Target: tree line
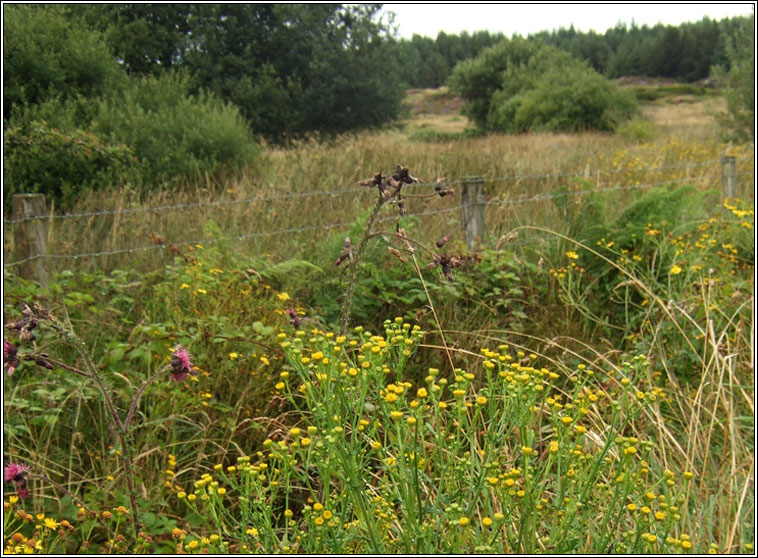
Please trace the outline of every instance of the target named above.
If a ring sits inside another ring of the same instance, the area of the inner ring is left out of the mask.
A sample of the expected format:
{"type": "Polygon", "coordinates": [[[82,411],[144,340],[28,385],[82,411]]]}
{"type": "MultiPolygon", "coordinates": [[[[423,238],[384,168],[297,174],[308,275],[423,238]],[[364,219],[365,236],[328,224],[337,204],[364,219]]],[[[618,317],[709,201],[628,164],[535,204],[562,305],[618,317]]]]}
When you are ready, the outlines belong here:
{"type": "MultiPolygon", "coordinates": [[[[729,39],[744,22],[746,17],[727,18],[718,21],[706,17],[699,21],[676,26],[659,24],[652,26],[619,24],[603,33],[576,31],[573,26],[529,35],[526,39],[555,47],[589,63],[596,71],[610,78],[625,76],[641,76],[666,78],[689,83],[708,78],[713,66],[728,66],[727,45],[729,39]]],[[[506,39],[502,34],[479,31],[457,35],[440,32],[435,39],[416,35],[409,40],[398,40],[397,49],[409,86],[415,88],[436,88],[446,84],[452,71],[459,62],[475,57],[483,50],[506,39]]]]}

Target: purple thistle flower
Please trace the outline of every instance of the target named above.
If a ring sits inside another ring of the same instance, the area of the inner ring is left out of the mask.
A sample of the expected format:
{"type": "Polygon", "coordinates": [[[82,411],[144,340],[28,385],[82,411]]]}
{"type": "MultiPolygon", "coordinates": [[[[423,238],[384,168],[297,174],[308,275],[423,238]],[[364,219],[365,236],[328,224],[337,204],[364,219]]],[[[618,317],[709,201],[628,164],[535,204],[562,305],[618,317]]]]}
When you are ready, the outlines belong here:
{"type": "Polygon", "coordinates": [[[17,356],[17,350],[15,346],[6,339],[4,338],[3,346],[4,344],[3,353],[3,367],[8,377],[12,376],[19,364],[19,360],[17,356]]]}
{"type": "Polygon", "coordinates": [[[4,478],[5,482],[15,482],[24,478],[25,478],[26,473],[30,470],[29,466],[11,463],[5,467],[4,472],[4,478]]]}
{"type": "Polygon", "coordinates": [[[189,352],[180,345],[177,345],[174,350],[174,353],[171,360],[171,381],[180,382],[184,381],[188,374],[194,375],[195,373],[194,367],[190,360],[191,358],[189,352]]]}
{"type": "Polygon", "coordinates": [[[20,498],[24,499],[28,498],[29,494],[26,482],[26,476],[31,467],[28,466],[11,463],[4,468],[4,478],[5,482],[13,482],[20,498]]]}
{"type": "Polygon", "coordinates": [[[299,317],[296,312],[293,308],[287,309],[287,313],[290,317],[290,322],[288,322],[296,328],[294,329],[298,329],[302,322],[302,318],[299,317]]]}

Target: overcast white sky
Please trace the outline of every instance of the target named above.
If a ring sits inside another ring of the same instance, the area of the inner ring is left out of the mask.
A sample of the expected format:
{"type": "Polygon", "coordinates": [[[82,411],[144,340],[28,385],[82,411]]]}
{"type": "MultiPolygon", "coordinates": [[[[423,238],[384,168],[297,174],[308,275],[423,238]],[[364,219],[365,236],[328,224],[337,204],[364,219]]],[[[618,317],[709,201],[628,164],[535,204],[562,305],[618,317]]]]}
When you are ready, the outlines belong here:
{"type": "Polygon", "coordinates": [[[411,38],[414,33],[435,38],[440,30],[450,34],[458,34],[464,30],[470,32],[485,30],[504,33],[508,38],[517,33],[523,36],[545,30],[568,28],[572,23],[577,31],[593,30],[601,33],[621,22],[652,26],[658,23],[677,25],[700,20],[705,16],[715,19],[752,14],[755,3],[628,3],[624,4],[594,3],[489,3],[424,3],[384,4],[384,11],[396,13],[395,23],[401,38],[411,38]]]}

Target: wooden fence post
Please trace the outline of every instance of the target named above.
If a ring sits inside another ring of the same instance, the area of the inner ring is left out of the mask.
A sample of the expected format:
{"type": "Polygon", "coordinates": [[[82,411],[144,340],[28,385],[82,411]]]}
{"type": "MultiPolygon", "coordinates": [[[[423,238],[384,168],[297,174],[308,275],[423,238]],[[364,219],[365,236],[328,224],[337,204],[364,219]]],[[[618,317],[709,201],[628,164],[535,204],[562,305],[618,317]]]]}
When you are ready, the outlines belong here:
{"type": "Polygon", "coordinates": [[[722,168],[722,184],[723,194],[725,198],[735,198],[737,194],[736,189],[736,161],[735,157],[729,156],[724,156],[721,158],[722,168]]]}
{"type": "Polygon", "coordinates": [[[48,286],[48,277],[45,259],[47,252],[46,242],[47,238],[47,227],[45,221],[45,196],[41,194],[19,194],[13,196],[12,202],[14,219],[22,219],[22,221],[15,224],[14,231],[15,253],[16,261],[29,260],[19,264],[19,275],[23,278],[36,281],[44,286],[48,286]]]}
{"type": "Polygon", "coordinates": [[[486,236],[486,232],[484,220],[485,200],[483,192],[483,181],[481,180],[462,182],[461,189],[462,223],[466,246],[470,250],[474,250],[478,244],[482,244],[486,236]]]}

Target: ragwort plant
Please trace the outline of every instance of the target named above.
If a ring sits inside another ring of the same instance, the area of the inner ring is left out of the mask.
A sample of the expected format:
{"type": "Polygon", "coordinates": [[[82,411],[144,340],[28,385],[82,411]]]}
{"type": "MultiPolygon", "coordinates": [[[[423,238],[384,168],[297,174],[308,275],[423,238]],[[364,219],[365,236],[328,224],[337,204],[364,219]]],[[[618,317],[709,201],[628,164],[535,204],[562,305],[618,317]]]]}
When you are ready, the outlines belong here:
{"type": "MultiPolygon", "coordinates": [[[[336,263],[351,262],[339,333],[305,327],[300,317],[292,313],[293,331],[278,334],[287,363],[275,385],[276,395],[292,411],[272,428],[260,452],[240,455],[234,462],[220,463],[195,481],[193,491],[176,495],[191,513],[207,518],[213,534],[177,530],[181,550],[202,552],[213,536],[217,547],[233,552],[378,553],[494,552],[607,553],[689,552],[701,543],[688,530],[695,507],[687,498],[693,472],[675,473],[667,468],[656,444],[646,438],[646,425],[666,396],[659,387],[644,386],[650,372],[647,357],[639,355],[597,372],[581,363],[566,377],[539,365],[537,354],[514,353],[503,343],[494,351],[483,347],[474,372],[456,367],[455,360],[473,355],[448,348],[439,329],[450,370],[429,369],[425,375],[414,366],[414,355],[425,334],[402,318],[384,322],[384,335],[376,335],[359,326],[348,330],[352,289],[368,239],[388,236],[401,241],[393,253],[418,273],[433,314],[434,308],[415,254],[427,250],[398,228],[398,233],[370,232],[377,213],[388,200],[398,201],[399,188],[383,190],[380,172],[369,186],[377,186],[381,194],[356,253],[348,238],[336,263]]],[[[440,268],[443,280],[453,280],[452,270],[461,265],[462,256],[433,253],[427,268],[440,268]]]]}
{"type": "Polygon", "coordinates": [[[709,503],[700,513],[705,517],[702,528],[716,549],[732,551],[753,545],[751,510],[754,504],[749,488],[754,450],[751,443],[753,424],[753,365],[748,356],[753,353],[752,324],[754,252],[754,214],[744,201],[727,199],[702,219],[682,226],[675,223],[648,223],[635,244],[625,249],[612,238],[604,238],[595,247],[576,244],[575,250],[565,253],[567,264],[553,272],[558,281],[564,302],[592,319],[599,319],[587,296],[594,283],[582,266],[592,259],[601,258],[619,275],[610,302],[623,310],[624,345],[645,355],[655,364],[647,385],[665,387],[672,401],[666,413],[653,419],[660,439],[682,440],[668,445],[668,460],[698,474],[699,481],[688,498],[709,503]],[[708,479],[728,479],[714,490],[708,479]]]}
{"type": "MultiPolygon", "coordinates": [[[[191,511],[206,518],[219,545],[231,552],[354,553],[436,553],[447,552],[530,553],[609,552],[632,553],[687,552],[694,549],[695,537],[683,527],[696,508],[686,499],[693,473],[675,473],[662,465],[655,443],[643,437],[645,416],[666,398],[658,387],[644,391],[640,381],[648,372],[647,360],[639,355],[606,372],[579,365],[567,378],[539,365],[539,356],[512,351],[505,345],[480,351],[480,365],[473,371],[457,369],[449,380],[438,369],[430,369],[420,385],[407,380],[413,375],[413,356],[425,333],[399,318],[387,322],[382,336],[357,327],[344,336],[316,329],[279,334],[288,364],[275,388],[295,412],[264,442],[262,450],[216,467],[195,482],[193,491],[177,495],[191,511]]],[[[202,549],[203,533],[180,533],[183,550],[202,549]]]]}

